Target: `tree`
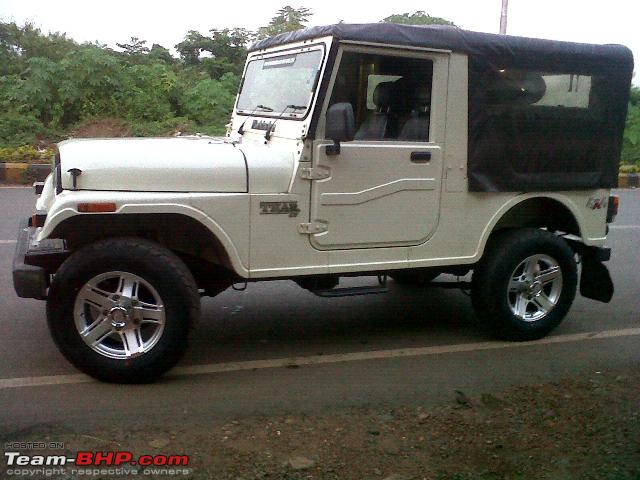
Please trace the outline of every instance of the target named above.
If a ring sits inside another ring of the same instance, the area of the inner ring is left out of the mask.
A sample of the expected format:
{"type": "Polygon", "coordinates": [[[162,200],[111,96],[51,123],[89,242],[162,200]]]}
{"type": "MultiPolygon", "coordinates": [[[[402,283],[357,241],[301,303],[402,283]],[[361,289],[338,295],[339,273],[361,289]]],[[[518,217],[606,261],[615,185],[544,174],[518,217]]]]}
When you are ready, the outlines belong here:
{"type": "Polygon", "coordinates": [[[304,28],[306,23],[308,23],[312,13],[309,8],[301,7],[297,9],[290,6],[286,6],[278,10],[276,14],[267,26],[259,28],[256,38],[261,39],[277,35],[281,33],[298,30],[304,28]]]}
{"type": "Polygon", "coordinates": [[[26,61],[30,58],[38,57],[47,58],[54,61],[58,61],[75,48],[77,48],[77,44],[72,40],[67,38],[65,34],[57,33],[42,34],[41,30],[29,22],[20,27],[14,22],[5,23],[0,21],[0,75],[18,74],[26,68],[26,61]]]}
{"type": "Polygon", "coordinates": [[[630,94],[630,102],[632,106],[640,106],[640,88],[632,86],[630,94]]]}
{"type": "Polygon", "coordinates": [[[247,45],[253,40],[255,34],[243,28],[221,29],[210,29],[210,36],[205,36],[196,31],[189,31],[184,40],[175,46],[185,64],[193,66],[202,66],[212,78],[218,78],[228,71],[237,74],[241,73],[245,58],[247,45]]]}
{"type": "Polygon", "coordinates": [[[411,25],[445,25],[456,26],[453,22],[447,20],[439,17],[433,17],[423,11],[417,11],[413,13],[394,14],[383,19],[381,22],[411,25]]]}
{"type": "Polygon", "coordinates": [[[141,40],[137,37],[131,37],[130,43],[126,44],[116,43],[119,48],[123,49],[124,53],[130,55],[141,55],[149,53],[149,48],[145,46],[147,42],[145,40],[141,40]]]}
{"type": "Polygon", "coordinates": [[[158,44],[154,43],[151,48],[148,55],[149,59],[152,63],[156,63],[175,64],[176,60],[168,49],[158,44]]]}

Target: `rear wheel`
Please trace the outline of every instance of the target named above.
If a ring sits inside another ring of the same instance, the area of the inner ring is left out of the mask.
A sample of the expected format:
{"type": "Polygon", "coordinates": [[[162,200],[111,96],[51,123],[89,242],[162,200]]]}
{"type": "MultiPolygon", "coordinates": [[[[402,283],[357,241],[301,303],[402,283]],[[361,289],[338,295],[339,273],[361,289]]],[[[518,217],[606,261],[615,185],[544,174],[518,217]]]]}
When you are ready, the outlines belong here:
{"type": "Polygon", "coordinates": [[[140,383],[153,381],[177,362],[185,351],[190,327],[197,319],[199,312],[199,296],[195,282],[189,270],[177,256],[160,245],[141,239],[107,239],[82,248],[65,261],[53,279],[47,304],[48,323],[55,342],[67,359],[82,371],[100,380],[124,383],[140,383]]]}
{"type": "Polygon", "coordinates": [[[543,337],[559,324],[567,314],[575,296],[577,280],[577,269],[573,251],[564,240],[545,230],[527,228],[500,232],[489,242],[485,255],[474,271],[472,286],[472,300],[477,316],[500,338],[515,340],[530,340],[543,337]]]}

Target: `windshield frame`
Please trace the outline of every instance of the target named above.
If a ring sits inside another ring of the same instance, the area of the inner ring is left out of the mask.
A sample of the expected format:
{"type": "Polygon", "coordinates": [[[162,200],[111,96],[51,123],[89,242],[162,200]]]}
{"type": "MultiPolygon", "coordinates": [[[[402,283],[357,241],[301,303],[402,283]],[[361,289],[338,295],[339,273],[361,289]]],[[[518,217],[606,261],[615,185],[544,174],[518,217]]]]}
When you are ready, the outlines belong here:
{"type": "Polygon", "coordinates": [[[316,43],[308,45],[302,45],[258,54],[248,58],[235,102],[234,109],[235,113],[240,116],[253,117],[279,118],[282,120],[289,120],[302,121],[306,119],[312,111],[317,94],[320,87],[322,74],[326,60],[327,54],[327,49],[325,43],[316,43]],[[255,61],[270,59],[282,56],[311,52],[312,51],[321,51],[321,57],[318,66],[318,78],[312,91],[303,114],[299,114],[294,111],[285,111],[283,115],[281,111],[267,111],[259,109],[255,110],[242,110],[238,109],[238,104],[242,93],[244,89],[247,71],[250,64],[255,61]]]}

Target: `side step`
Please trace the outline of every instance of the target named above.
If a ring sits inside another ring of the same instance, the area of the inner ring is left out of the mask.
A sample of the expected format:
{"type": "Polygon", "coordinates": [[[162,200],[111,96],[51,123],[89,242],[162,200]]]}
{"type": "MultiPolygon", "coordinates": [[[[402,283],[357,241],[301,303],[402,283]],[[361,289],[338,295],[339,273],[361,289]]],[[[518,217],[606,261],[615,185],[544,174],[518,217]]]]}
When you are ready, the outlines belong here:
{"type": "Polygon", "coordinates": [[[387,287],[383,286],[378,286],[374,287],[368,286],[360,286],[356,287],[335,288],[324,290],[314,290],[311,292],[320,297],[328,298],[343,297],[363,295],[378,294],[386,293],[389,291],[387,287]]]}

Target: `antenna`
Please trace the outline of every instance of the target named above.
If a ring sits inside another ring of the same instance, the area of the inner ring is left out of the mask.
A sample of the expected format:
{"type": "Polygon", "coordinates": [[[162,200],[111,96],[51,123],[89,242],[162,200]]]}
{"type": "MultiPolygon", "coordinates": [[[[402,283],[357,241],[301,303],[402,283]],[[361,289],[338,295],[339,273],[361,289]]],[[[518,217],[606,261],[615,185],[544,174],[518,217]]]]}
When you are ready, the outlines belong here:
{"type": "Polygon", "coordinates": [[[502,4],[500,22],[500,34],[506,34],[507,32],[507,27],[508,5],[508,0],[502,0],[502,4]]]}

